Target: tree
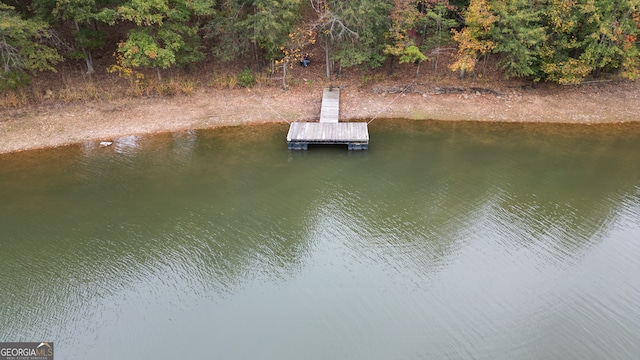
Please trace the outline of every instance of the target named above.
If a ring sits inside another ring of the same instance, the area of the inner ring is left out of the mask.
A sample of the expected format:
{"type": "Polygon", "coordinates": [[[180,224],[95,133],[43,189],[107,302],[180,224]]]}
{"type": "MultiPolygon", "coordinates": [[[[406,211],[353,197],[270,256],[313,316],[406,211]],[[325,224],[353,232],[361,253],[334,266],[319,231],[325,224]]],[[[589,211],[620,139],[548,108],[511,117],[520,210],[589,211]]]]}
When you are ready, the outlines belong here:
{"type": "Polygon", "coordinates": [[[215,57],[223,61],[229,61],[248,54],[252,52],[256,63],[260,64],[265,60],[273,64],[276,59],[281,59],[283,55],[280,48],[289,42],[289,35],[293,32],[300,15],[301,0],[222,0],[217,6],[213,15],[204,28],[205,32],[205,38],[211,39],[215,42],[212,48],[212,52],[215,57]]]}
{"type": "Polygon", "coordinates": [[[112,23],[115,19],[117,15],[115,10],[105,7],[109,1],[83,0],[56,0],[55,6],[52,11],[53,15],[65,21],[71,22],[74,27],[74,38],[78,47],[80,48],[80,52],[73,52],[71,56],[81,58],[85,60],[88,74],[92,74],[95,72],[91,50],[104,48],[106,35],[105,32],[98,30],[95,24],[99,21],[108,23],[112,23]]]}
{"type": "Polygon", "coordinates": [[[289,40],[289,35],[293,32],[300,13],[301,0],[253,0],[253,11],[241,25],[247,27],[250,31],[249,39],[255,44],[257,48],[261,49],[266,60],[273,61],[282,57],[281,47],[285,45],[289,40]]]}
{"type": "Polygon", "coordinates": [[[417,45],[417,41],[418,31],[415,29],[422,26],[422,20],[426,17],[418,9],[418,5],[421,1],[411,0],[395,0],[393,8],[390,15],[391,21],[391,28],[386,34],[387,40],[390,42],[386,44],[384,52],[398,58],[400,63],[415,63],[418,65],[416,71],[416,77],[419,73],[419,65],[428,58],[422,53],[417,45]]]}
{"type": "Polygon", "coordinates": [[[293,64],[302,61],[305,55],[304,50],[305,47],[316,42],[315,33],[312,29],[303,29],[299,28],[289,34],[289,40],[286,44],[281,46],[280,49],[282,53],[282,58],[276,61],[275,64],[281,67],[283,75],[282,78],[282,89],[286,91],[286,85],[287,69],[293,64]]]}
{"type": "Polygon", "coordinates": [[[379,67],[384,61],[386,57],[385,50],[385,32],[390,28],[390,11],[393,5],[392,0],[354,0],[346,2],[338,0],[327,0],[328,8],[332,18],[329,23],[333,26],[328,30],[342,36],[333,36],[332,46],[337,50],[332,55],[339,63],[341,67],[348,67],[356,65],[365,64],[371,67],[379,67]]]}
{"type": "Polygon", "coordinates": [[[20,14],[29,14],[32,9],[32,1],[16,0],[3,0],[2,2],[6,5],[12,7],[14,11],[15,11],[20,14]]]}
{"type": "Polygon", "coordinates": [[[16,13],[13,7],[0,3],[0,59],[2,63],[2,70],[0,74],[0,88],[4,87],[15,88],[25,83],[28,78],[25,71],[55,71],[54,65],[63,59],[55,49],[40,43],[50,36],[47,25],[43,22],[32,19],[26,20],[16,13]]]}
{"type": "Polygon", "coordinates": [[[329,4],[323,0],[310,0],[313,8],[316,12],[318,16],[318,20],[312,27],[324,41],[325,58],[326,68],[326,75],[330,80],[333,70],[333,58],[331,50],[333,44],[340,43],[347,40],[357,41],[359,35],[347,26],[343,20],[339,17],[329,8],[329,4]]]}
{"type": "Polygon", "coordinates": [[[460,31],[453,30],[453,38],[458,44],[458,49],[455,62],[449,67],[452,71],[460,71],[460,78],[464,77],[465,72],[473,71],[480,55],[484,55],[494,49],[495,44],[490,37],[490,32],[492,27],[496,20],[496,16],[492,13],[490,4],[485,0],[471,0],[468,8],[465,14],[465,27],[460,31]]]}
{"type": "Polygon", "coordinates": [[[421,63],[427,59],[427,58],[420,50],[417,46],[411,45],[404,49],[403,53],[399,59],[399,63],[412,63],[416,64],[416,77],[418,76],[421,63]]]}
{"type": "Polygon", "coordinates": [[[630,79],[636,79],[640,78],[640,47],[638,44],[638,33],[640,29],[640,9],[636,8],[631,13],[633,21],[624,22],[627,28],[622,43],[623,54],[621,68],[623,76],[630,79]]]}
{"type": "Polygon", "coordinates": [[[572,1],[550,0],[546,5],[544,14],[550,31],[547,41],[541,51],[542,67],[547,79],[563,84],[574,84],[582,82],[589,75],[597,76],[603,71],[622,70],[623,76],[637,77],[638,69],[638,49],[637,38],[639,26],[638,18],[639,4],[637,0],[594,0],[572,1]]]}
{"type": "Polygon", "coordinates": [[[541,79],[540,56],[540,51],[546,38],[546,31],[541,22],[541,12],[535,8],[529,0],[496,0],[492,5],[496,15],[496,19],[490,31],[491,38],[495,46],[492,51],[501,55],[500,63],[507,76],[520,77],[532,77],[536,80],[541,79]]]}
{"type": "Polygon", "coordinates": [[[125,69],[146,68],[155,69],[159,80],[161,80],[160,69],[166,69],[173,65],[182,65],[191,64],[204,59],[204,54],[201,48],[198,33],[200,24],[192,18],[199,16],[208,16],[212,14],[212,0],[130,0],[118,8],[119,19],[132,22],[137,26],[128,33],[126,41],[119,42],[117,52],[117,64],[111,67],[111,71],[118,71],[122,73],[129,73],[125,69]]]}
{"type": "Polygon", "coordinates": [[[253,51],[256,61],[258,61],[258,47],[252,42],[250,37],[253,32],[245,23],[249,13],[253,12],[248,2],[241,0],[223,0],[218,2],[217,6],[214,13],[211,18],[204,27],[204,37],[214,41],[211,51],[214,56],[221,61],[226,62],[233,60],[246,55],[253,51]]]}
{"type": "Polygon", "coordinates": [[[610,71],[621,68],[626,59],[633,58],[637,53],[637,46],[634,46],[632,39],[637,38],[638,32],[638,21],[634,20],[632,14],[638,15],[640,3],[636,0],[589,0],[580,8],[586,19],[584,26],[584,52],[580,57],[594,69],[592,74],[597,77],[604,71],[610,71]]]}
{"type": "Polygon", "coordinates": [[[456,7],[450,4],[448,0],[430,0],[428,1],[422,0],[418,2],[421,16],[419,24],[422,35],[420,48],[425,52],[432,56],[433,64],[435,70],[437,73],[439,56],[443,46],[451,41],[451,29],[459,24],[455,19],[451,18],[451,14],[457,14],[456,7]]]}

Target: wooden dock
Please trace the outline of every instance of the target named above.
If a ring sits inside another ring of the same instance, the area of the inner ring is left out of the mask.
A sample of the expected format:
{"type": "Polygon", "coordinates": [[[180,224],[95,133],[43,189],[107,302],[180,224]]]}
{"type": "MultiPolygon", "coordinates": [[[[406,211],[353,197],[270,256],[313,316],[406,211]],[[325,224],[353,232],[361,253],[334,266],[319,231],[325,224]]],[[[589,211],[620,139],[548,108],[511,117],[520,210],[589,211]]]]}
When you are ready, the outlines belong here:
{"type": "Polygon", "coordinates": [[[339,103],[340,91],[339,89],[325,88],[323,94],[320,117],[320,123],[339,123],[339,103]]]}
{"type": "Polygon", "coordinates": [[[323,92],[322,107],[319,122],[295,122],[291,123],[287,138],[288,148],[294,150],[307,150],[309,144],[347,144],[349,150],[364,150],[368,149],[369,136],[367,123],[363,122],[339,122],[339,104],[340,90],[337,88],[326,88],[323,92]]]}

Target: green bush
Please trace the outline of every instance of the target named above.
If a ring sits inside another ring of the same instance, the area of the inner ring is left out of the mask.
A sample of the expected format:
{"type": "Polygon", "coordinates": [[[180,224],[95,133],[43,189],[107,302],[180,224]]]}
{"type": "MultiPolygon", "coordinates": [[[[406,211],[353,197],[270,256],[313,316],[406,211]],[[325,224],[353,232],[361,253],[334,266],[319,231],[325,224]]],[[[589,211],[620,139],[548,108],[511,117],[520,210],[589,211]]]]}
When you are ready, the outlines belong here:
{"type": "Polygon", "coordinates": [[[243,87],[247,88],[252,86],[255,85],[256,81],[255,77],[249,68],[245,68],[238,76],[238,84],[243,87]]]}
{"type": "Polygon", "coordinates": [[[13,71],[5,72],[0,74],[0,90],[8,89],[12,89],[14,90],[18,88],[29,84],[31,80],[29,76],[25,73],[21,71],[17,70],[11,70],[13,71]]]}

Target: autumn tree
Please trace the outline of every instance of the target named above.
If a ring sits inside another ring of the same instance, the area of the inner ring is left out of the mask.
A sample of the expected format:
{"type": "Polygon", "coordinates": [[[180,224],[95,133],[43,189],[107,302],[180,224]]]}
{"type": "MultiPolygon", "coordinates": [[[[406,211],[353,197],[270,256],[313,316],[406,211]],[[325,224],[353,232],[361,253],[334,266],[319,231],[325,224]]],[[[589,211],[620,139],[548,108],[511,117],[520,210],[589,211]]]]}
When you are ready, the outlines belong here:
{"type": "Polygon", "coordinates": [[[394,4],[390,16],[391,21],[389,31],[385,33],[388,42],[385,46],[384,53],[400,59],[400,63],[415,61],[419,63],[425,60],[426,56],[420,52],[416,42],[418,24],[421,17],[416,0],[394,0],[394,4]]]}
{"type": "Polygon", "coordinates": [[[289,34],[289,41],[279,47],[282,53],[282,57],[274,62],[276,66],[279,66],[282,71],[282,89],[286,90],[287,69],[294,64],[300,62],[304,59],[306,47],[315,43],[316,41],[316,34],[313,28],[309,28],[305,29],[301,28],[297,28],[296,30],[289,34]]]}
{"type": "Polygon", "coordinates": [[[389,30],[386,36],[392,42],[386,46],[386,52],[395,56],[399,56],[403,49],[409,45],[415,45],[416,34],[415,30],[418,25],[420,14],[418,9],[416,0],[394,0],[392,9],[389,16],[391,20],[389,30]]]}
{"type": "Polygon", "coordinates": [[[621,64],[621,75],[627,78],[634,80],[640,78],[640,44],[638,44],[638,37],[640,30],[640,10],[637,5],[633,10],[630,9],[631,17],[633,21],[629,21],[625,22],[625,29],[624,38],[622,42],[622,48],[623,52],[621,64]]]}
{"type": "Polygon", "coordinates": [[[632,39],[637,38],[638,32],[638,22],[632,16],[638,16],[640,2],[636,0],[589,0],[584,3],[581,10],[586,20],[584,24],[584,40],[583,45],[584,51],[581,58],[593,68],[592,75],[597,77],[604,71],[610,72],[620,69],[627,60],[634,58],[637,54],[637,43],[633,44],[632,39]]]}
{"type": "Polygon", "coordinates": [[[466,72],[470,72],[474,70],[479,56],[485,55],[494,49],[495,44],[491,39],[490,32],[493,26],[496,21],[496,17],[493,13],[490,4],[485,0],[471,0],[468,9],[464,12],[465,22],[465,26],[461,31],[453,30],[453,38],[458,44],[458,50],[456,56],[456,61],[448,67],[454,71],[459,71],[461,79],[466,72]]]}
{"type": "Polygon", "coordinates": [[[551,0],[546,4],[544,13],[549,29],[548,40],[541,51],[542,68],[548,79],[563,84],[573,84],[582,82],[589,75],[597,76],[603,71],[621,70],[623,75],[637,78],[638,66],[638,45],[637,41],[639,4],[637,0],[589,0],[575,1],[551,0]]]}

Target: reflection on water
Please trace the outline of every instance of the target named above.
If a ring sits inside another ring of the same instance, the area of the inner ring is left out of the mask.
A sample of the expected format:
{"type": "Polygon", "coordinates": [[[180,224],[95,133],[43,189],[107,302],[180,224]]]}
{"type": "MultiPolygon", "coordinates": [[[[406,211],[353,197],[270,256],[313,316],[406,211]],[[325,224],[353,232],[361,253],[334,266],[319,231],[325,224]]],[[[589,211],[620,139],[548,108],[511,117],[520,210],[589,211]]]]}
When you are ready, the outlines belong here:
{"type": "Polygon", "coordinates": [[[307,152],[286,151],[285,125],[266,125],[117,139],[111,147],[91,145],[7,155],[0,158],[0,341],[54,341],[60,359],[212,358],[493,359],[595,358],[637,359],[640,355],[640,157],[640,125],[603,127],[386,121],[372,123],[370,151],[352,153],[341,147],[313,147],[307,152]]]}

